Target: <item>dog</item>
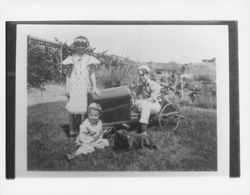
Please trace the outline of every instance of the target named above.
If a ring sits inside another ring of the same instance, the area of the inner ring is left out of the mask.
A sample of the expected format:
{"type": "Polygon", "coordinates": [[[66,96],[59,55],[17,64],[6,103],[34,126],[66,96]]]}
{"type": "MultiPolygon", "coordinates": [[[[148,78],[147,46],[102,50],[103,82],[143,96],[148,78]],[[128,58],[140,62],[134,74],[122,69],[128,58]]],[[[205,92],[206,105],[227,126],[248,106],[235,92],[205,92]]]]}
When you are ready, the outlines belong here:
{"type": "Polygon", "coordinates": [[[119,129],[121,130],[117,130],[114,135],[114,147],[113,147],[115,151],[119,151],[124,150],[126,151],[129,150],[130,147],[129,144],[127,131],[124,129],[119,129]]]}
{"type": "Polygon", "coordinates": [[[139,134],[135,132],[129,132],[124,129],[120,129],[122,130],[118,130],[115,134],[114,145],[114,149],[117,150],[135,150],[142,149],[146,148],[153,149],[157,150],[158,148],[157,147],[148,136],[139,134]]]}

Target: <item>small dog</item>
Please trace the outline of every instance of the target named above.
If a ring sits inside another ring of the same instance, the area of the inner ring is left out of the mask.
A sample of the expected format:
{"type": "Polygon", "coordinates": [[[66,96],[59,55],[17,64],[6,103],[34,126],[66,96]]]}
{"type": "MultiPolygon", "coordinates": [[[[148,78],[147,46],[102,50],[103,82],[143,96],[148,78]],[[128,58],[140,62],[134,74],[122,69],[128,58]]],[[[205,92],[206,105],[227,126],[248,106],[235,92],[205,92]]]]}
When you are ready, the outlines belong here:
{"type": "Polygon", "coordinates": [[[123,129],[119,130],[115,133],[114,145],[114,149],[117,150],[135,150],[147,148],[153,149],[157,150],[158,148],[157,147],[148,136],[139,134],[134,132],[129,132],[123,129]]]}
{"type": "Polygon", "coordinates": [[[118,151],[123,150],[129,150],[130,147],[129,144],[127,131],[124,129],[120,129],[122,130],[117,130],[114,135],[114,150],[118,151]]]}

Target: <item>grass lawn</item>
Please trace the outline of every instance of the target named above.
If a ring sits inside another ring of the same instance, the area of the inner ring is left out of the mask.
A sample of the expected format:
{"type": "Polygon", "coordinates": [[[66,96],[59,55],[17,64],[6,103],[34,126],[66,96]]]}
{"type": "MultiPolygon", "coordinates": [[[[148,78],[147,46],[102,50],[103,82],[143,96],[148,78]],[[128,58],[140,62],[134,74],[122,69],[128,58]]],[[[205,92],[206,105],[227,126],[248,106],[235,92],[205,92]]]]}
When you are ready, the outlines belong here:
{"type": "MultiPolygon", "coordinates": [[[[217,171],[217,139],[216,114],[216,110],[210,110],[191,108],[182,108],[181,112],[187,118],[182,120],[179,127],[174,134],[167,134],[158,144],[158,150],[153,150],[145,149],[136,151],[116,152],[110,147],[97,151],[91,154],[81,156],[70,162],[65,159],[65,154],[75,150],[74,138],[69,138],[63,130],[62,126],[67,124],[67,114],[65,110],[65,102],[61,101],[60,102],[46,103],[28,107],[28,170],[65,171],[155,171],[217,171]]],[[[159,128],[154,126],[150,128],[159,128]]]]}

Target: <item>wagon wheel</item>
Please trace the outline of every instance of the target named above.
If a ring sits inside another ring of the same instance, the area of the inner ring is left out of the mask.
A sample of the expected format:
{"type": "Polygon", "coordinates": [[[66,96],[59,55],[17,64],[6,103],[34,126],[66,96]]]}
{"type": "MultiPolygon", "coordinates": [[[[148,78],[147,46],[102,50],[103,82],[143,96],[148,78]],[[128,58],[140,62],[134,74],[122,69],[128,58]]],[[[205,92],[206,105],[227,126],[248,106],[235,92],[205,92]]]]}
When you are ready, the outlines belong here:
{"type": "Polygon", "coordinates": [[[166,132],[172,131],[176,130],[180,122],[180,118],[181,118],[179,110],[177,106],[173,104],[170,103],[166,105],[161,109],[158,120],[159,120],[159,124],[161,131],[165,133],[166,132]]]}

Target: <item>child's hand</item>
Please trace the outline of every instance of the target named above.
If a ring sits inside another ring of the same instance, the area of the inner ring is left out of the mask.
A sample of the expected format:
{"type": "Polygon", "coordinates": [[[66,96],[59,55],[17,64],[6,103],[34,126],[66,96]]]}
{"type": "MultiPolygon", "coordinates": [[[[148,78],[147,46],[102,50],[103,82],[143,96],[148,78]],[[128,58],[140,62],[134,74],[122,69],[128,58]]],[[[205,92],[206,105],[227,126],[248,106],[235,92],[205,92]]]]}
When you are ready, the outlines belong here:
{"type": "Polygon", "coordinates": [[[78,136],[75,141],[75,144],[78,146],[82,144],[83,142],[80,140],[79,136],[78,136]]]}
{"type": "Polygon", "coordinates": [[[70,96],[68,91],[65,95],[69,101],[70,96]]]}
{"type": "Polygon", "coordinates": [[[88,135],[91,136],[95,137],[96,135],[95,136],[96,133],[91,132],[93,133],[89,132],[88,135]]]}
{"type": "Polygon", "coordinates": [[[95,135],[97,136],[93,136],[93,138],[92,142],[96,142],[99,138],[99,135],[95,135]]]}
{"type": "Polygon", "coordinates": [[[96,96],[100,96],[101,95],[101,91],[99,89],[95,88],[93,88],[93,94],[98,95],[96,96]]]}

